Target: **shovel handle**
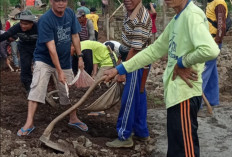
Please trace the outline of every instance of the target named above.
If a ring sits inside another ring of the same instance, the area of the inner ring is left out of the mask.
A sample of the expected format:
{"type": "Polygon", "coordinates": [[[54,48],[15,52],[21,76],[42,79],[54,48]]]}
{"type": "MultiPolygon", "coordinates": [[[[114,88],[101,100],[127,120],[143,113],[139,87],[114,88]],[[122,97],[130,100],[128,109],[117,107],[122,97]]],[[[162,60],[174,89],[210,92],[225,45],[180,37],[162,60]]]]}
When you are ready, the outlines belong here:
{"type": "Polygon", "coordinates": [[[47,127],[44,132],[42,136],[44,136],[48,138],[49,140],[51,132],[57,122],[58,122],[73,111],[74,110],[78,108],[88,97],[99,83],[105,80],[106,76],[102,76],[99,80],[95,81],[93,85],[90,86],[90,87],[77,103],[75,104],[67,110],[55,118],[47,127]]]}
{"type": "Polygon", "coordinates": [[[207,109],[210,114],[214,113],[212,112],[212,108],[207,99],[204,93],[203,92],[202,97],[204,101],[207,106],[207,109]]]}

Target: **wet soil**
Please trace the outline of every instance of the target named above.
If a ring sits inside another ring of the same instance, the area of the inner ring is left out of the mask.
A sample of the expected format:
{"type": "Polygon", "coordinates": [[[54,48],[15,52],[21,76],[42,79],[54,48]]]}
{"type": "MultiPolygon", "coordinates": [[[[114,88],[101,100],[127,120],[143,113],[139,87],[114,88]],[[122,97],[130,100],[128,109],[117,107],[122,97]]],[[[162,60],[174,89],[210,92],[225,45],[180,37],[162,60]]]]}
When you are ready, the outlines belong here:
{"type": "MultiPolygon", "coordinates": [[[[24,124],[26,120],[27,114],[27,100],[26,93],[20,82],[20,77],[19,73],[6,70],[1,72],[1,84],[0,82],[1,90],[1,128],[12,131],[11,138],[17,140],[22,140],[27,141],[27,147],[32,148],[42,147],[49,152],[55,151],[42,145],[39,139],[45,129],[50,122],[59,115],[63,112],[71,106],[61,106],[57,109],[53,108],[48,104],[39,104],[34,120],[34,124],[36,128],[29,136],[25,137],[18,137],[16,134],[18,129],[20,129],[24,124]]],[[[86,132],[81,131],[80,129],[76,130],[68,127],[68,123],[69,117],[66,117],[55,125],[55,127],[52,132],[51,138],[54,142],[60,139],[66,140],[64,139],[74,140],[82,135],[90,139],[90,141],[102,147],[102,148],[106,147],[105,143],[114,139],[117,138],[116,125],[117,118],[120,107],[117,103],[113,108],[105,111],[106,113],[105,115],[97,116],[88,116],[86,111],[77,111],[77,114],[80,119],[88,125],[89,130],[86,132]]],[[[73,103],[77,102],[81,97],[85,93],[86,89],[79,90],[74,87],[70,88],[70,97],[73,103]]],[[[91,103],[99,97],[107,88],[105,87],[100,89],[99,86],[93,93],[84,103],[91,103]]],[[[3,149],[3,154],[9,156],[12,150],[16,149],[21,145],[12,141],[4,151],[3,149]]],[[[120,156],[120,154],[126,154],[130,156],[136,152],[132,149],[120,149],[120,152],[116,149],[111,149],[114,151],[120,156]]],[[[3,135],[2,139],[8,139],[7,135],[3,135]]],[[[49,90],[53,89],[52,88],[52,81],[49,86],[49,90]]]]}

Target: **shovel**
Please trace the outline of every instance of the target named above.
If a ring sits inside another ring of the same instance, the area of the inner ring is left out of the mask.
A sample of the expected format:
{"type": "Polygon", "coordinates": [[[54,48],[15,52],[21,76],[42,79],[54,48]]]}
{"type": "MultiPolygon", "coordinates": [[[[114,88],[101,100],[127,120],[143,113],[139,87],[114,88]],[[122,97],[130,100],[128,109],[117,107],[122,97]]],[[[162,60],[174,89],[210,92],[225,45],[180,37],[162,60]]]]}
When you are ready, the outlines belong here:
{"type": "Polygon", "coordinates": [[[47,146],[54,149],[63,152],[65,152],[70,149],[68,148],[63,145],[61,145],[57,143],[52,142],[50,139],[51,132],[54,127],[56,123],[63,119],[63,118],[69,114],[74,110],[78,108],[79,106],[83,104],[83,102],[84,102],[99,83],[105,80],[106,76],[104,76],[99,79],[100,80],[95,81],[93,85],[90,86],[90,87],[82,97],[79,101],[70,108],[61,114],[52,121],[47,127],[40,138],[41,143],[42,142],[47,146]]]}

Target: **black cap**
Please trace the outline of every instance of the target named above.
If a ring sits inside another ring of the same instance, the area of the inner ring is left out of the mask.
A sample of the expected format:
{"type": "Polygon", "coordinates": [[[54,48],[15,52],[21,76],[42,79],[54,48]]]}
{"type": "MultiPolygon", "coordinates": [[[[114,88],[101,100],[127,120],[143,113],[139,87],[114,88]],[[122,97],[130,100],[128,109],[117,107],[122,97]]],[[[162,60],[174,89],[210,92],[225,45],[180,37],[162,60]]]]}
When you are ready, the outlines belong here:
{"type": "Polygon", "coordinates": [[[82,9],[78,9],[76,15],[77,19],[78,18],[82,16],[85,15],[85,11],[82,9]]]}
{"type": "Polygon", "coordinates": [[[94,8],[93,6],[91,9],[90,7],[90,12],[95,12],[96,10],[95,6],[94,8]]]}

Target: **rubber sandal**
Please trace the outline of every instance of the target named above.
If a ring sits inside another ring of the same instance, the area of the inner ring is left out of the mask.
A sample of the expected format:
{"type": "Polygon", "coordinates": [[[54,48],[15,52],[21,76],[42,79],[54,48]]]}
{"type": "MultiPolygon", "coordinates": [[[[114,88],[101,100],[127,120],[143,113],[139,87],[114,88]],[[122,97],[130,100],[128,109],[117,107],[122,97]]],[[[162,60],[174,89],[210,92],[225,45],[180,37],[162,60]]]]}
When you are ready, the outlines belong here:
{"type": "Polygon", "coordinates": [[[17,132],[17,136],[26,136],[30,134],[35,128],[34,125],[33,127],[25,130],[24,131],[23,127],[20,129],[22,133],[29,132],[27,134],[23,135],[24,134],[19,134],[19,132],[17,132]]]}
{"type": "Polygon", "coordinates": [[[69,126],[74,128],[78,128],[82,130],[83,131],[88,131],[88,128],[87,125],[86,124],[82,122],[77,122],[79,123],[68,123],[69,126]],[[82,128],[81,125],[86,126],[87,128],[85,129],[82,128]]]}

